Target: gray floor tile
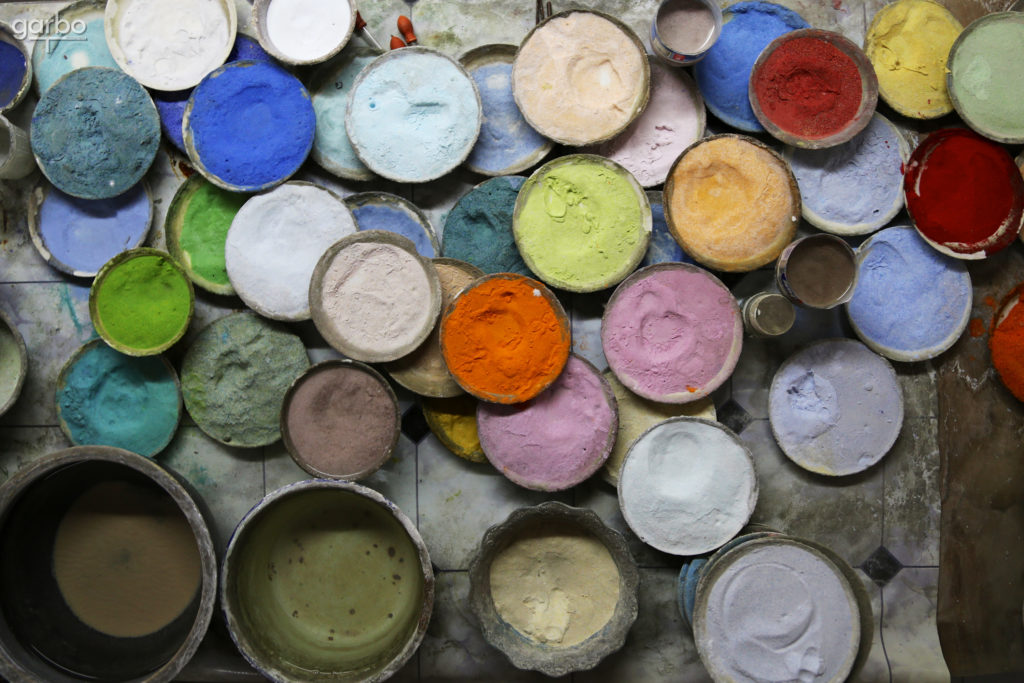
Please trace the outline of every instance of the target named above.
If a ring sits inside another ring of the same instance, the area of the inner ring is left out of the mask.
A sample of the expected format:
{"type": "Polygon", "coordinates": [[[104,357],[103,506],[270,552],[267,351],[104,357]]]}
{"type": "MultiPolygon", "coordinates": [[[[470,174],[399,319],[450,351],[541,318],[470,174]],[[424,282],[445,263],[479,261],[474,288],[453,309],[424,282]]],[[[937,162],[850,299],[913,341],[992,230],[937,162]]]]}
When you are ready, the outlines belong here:
{"type": "Polygon", "coordinates": [[[615,489],[596,476],[575,488],[575,505],[593,509],[609,527],[621,534],[625,539],[636,563],[642,567],[665,568],[678,568],[681,564],[681,558],[663,553],[644,543],[632,532],[622,515],[615,489]]]}
{"type": "Polygon", "coordinates": [[[518,45],[535,23],[535,4],[529,0],[477,0],[471,3],[456,4],[445,0],[421,0],[412,6],[412,17],[420,45],[436,49],[455,57],[476,46],[494,43],[506,43],[518,45]]]}
{"type": "Polygon", "coordinates": [[[883,639],[893,675],[893,681],[899,682],[910,681],[917,683],[946,683],[950,677],[942,655],[936,624],[936,615],[938,568],[903,570],[884,587],[883,639]]]}
{"type": "Polygon", "coordinates": [[[927,417],[937,417],[938,411],[936,384],[936,375],[933,364],[929,361],[914,363],[905,363],[893,362],[903,397],[904,413],[906,418],[927,417]]]}
{"type": "Polygon", "coordinates": [[[850,679],[850,683],[889,683],[889,670],[881,636],[881,626],[882,608],[881,603],[882,591],[868,576],[859,570],[855,570],[870,598],[874,622],[873,637],[867,661],[858,673],[850,679]]]}
{"type": "Polygon", "coordinates": [[[732,399],[745,409],[755,419],[768,419],[769,390],[773,377],[785,358],[777,343],[753,338],[748,335],[744,338],[744,342],[740,357],[731,378],[732,399]]]}
{"type": "Polygon", "coordinates": [[[939,565],[940,495],[939,489],[940,461],[937,440],[937,418],[911,418],[905,420],[900,436],[893,448],[885,457],[882,464],[885,478],[885,522],[884,545],[905,565],[939,565]]]}
{"type": "Polygon", "coordinates": [[[61,281],[61,276],[47,264],[31,241],[27,224],[26,204],[25,195],[15,189],[32,187],[45,181],[37,170],[27,179],[7,185],[10,181],[0,182],[0,213],[2,217],[0,224],[0,282],[28,281],[61,281]]]}
{"type": "Polygon", "coordinates": [[[58,427],[0,427],[0,485],[4,482],[20,468],[39,458],[70,446],[70,442],[58,427]]]}
{"type": "Polygon", "coordinates": [[[571,309],[570,313],[572,337],[572,351],[578,354],[593,364],[599,371],[603,371],[609,367],[603,352],[601,337],[601,322],[606,304],[611,294],[611,290],[592,294],[575,294],[571,296],[571,309]]]}

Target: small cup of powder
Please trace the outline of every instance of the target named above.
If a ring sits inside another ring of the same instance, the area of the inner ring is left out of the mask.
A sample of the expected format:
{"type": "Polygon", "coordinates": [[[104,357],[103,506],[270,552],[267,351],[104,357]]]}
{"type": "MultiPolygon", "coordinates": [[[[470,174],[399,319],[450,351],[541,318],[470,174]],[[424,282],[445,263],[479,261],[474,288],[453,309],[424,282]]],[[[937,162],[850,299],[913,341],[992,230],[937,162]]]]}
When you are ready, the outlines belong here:
{"type": "Polygon", "coordinates": [[[794,303],[814,308],[829,309],[847,302],[852,298],[857,278],[856,256],[852,248],[841,238],[827,234],[815,234],[795,240],[783,250],[776,263],[776,282],[781,292],[794,303]]]}
{"type": "Polygon", "coordinates": [[[327,60],[338,53],[350,41],[356,22],[356,9],[353,0],[255,0],[252,9],[252,16],[260,45],[275,58],[286,64],[301,65],[316,64],[327,60]]]}

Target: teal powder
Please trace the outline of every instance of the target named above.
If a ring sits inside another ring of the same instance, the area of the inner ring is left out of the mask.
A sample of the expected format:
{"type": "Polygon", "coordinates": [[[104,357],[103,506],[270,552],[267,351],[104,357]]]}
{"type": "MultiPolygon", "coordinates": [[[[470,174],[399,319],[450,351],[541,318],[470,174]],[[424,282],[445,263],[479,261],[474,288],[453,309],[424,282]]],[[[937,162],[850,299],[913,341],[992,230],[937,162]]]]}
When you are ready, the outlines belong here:
{"type": "Polygon", "coordinates": [[[62,76],[71,71],[88,66],[98,66],[119,69],[109,50],[104,31],[103,18],[101,16],[86,23],[86,27],[84,33],[71,33],[57,34],[50,41],[42,37],[33,51],[33,70],[40,92],[44,93],[62,76]]]}
{"type": "Polygon", "coordinates": [[[509,272],[534,277],[522,258],[515,241],[512,229],[512,220],[514,208],[519,189],[526,180],[520,176],[503,176],[488,180],[474,188],[460,199],[448,214],[442,236],[442,251],[444,256],[465,261],[488,273],[509,272]]]}
{"type": "MultiPolygon", "coordinates": [[[[312,102],[316,117],[316,126],[313,147],[314,159],[329,170],[334,171],[330,166],[348,170],[353,176],[366,176],[372,172],[357,157],[346,132],[345,119],[348,96],[355,78],[368,64],[376,59],[376,55],[364,55],[345,59],[340,68],[324,80],[323,84],[312,94],[312,102]]],[[[342,56],[347,57],[343,51],[342,56]]]]}
{"type": "Polygon", "coordinates": [[[173,375],[160,356],[135,357],[122,354],[101,343],[93,343],[70,368],[57,390],[57,404],[60,418],[70,433],[72,441],[77,445],[102,445],[122,448],[150,458],[168,445],[178,425],[180,414],[180,394],[173,375]]]}

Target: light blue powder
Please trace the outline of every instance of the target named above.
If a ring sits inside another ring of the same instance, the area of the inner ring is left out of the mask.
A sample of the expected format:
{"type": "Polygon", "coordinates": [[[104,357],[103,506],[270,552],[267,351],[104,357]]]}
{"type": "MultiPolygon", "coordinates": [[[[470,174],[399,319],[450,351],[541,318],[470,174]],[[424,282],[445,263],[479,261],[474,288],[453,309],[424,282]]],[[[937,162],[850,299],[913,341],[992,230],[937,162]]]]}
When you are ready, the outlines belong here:
{"type": "Polygon", "coordinates": [[[695,261],[688,256],[672,235],[667,224],[662,200],[657,198],[661,196],[661,192],[655,193],[648,192],[648,196],[650,203],[652,215],[652,234],[648,249],[640,266],[641,267],[664,262],[681,262],[696,265],[695,261]]]}
{"type": "Polygon", "coordinates": [[[160,356],[134,357],[122,354],[99,342],[93,342],[69,369],[57,389],[57,405],[60,418],[75,445],[102,445],[120,447],[150,458],[166,446],[176,430],[180,415],[180,393],[172,374],[160,356]]]}
{"type": "Polygon", "coordinates": [[[354,179],[370,179],[373,173],[359,160],[352,146],[345,128],[345,118],[348,96],[356,77],[378,55],[368,54],[355,54],[347,49],[340,56],[337,68],[323,75],[319,85],[312,93],[312,101],[316,116],[316,131],[313,146],[313,159],[329,171],[343,177],[354,179]]]}
{"type": "Polygon", "coordinates": [[[927,244],[912,227],[901,226],[885,229],[875,234],[860,247],[861,256],[855,293],[847,308],[850,319],[863,337],[879,345],[905,353],[924,353],[920,359],[933,357],[952,341],[951,335],[959,336],[967,322],[972,302],[971,279],[964,262],[942,254],[927,244]]]}
{"type": "Polygon", "coordinates": [[[510,272],[535,277],[523,260],[514,239],[512,228],[512,217],[518,192],[526,179],[520,176],[503,176],[490,179],[474,188],[460,199],[448,214],[442,235],[442,249],[444,256],[465,261],[478,267],[486,273],[510,272]]]}
{"type": "Polygon", "coordinates": [[[457,64],[441,54],[413,48],[390,53],[362,73],[349,98],[347,124],[348,135],[363,162],[373,171],[394,181],[421,182],[437,178],[452,170],[464,160],[476,142],[480,126],[481,109],[474,83],[457,64]]]}
{"type": "Polygon", "coordinates": [[[100,16],[85,23],[85,31],[81,33],[73,33],[55,34],[54,39],[37,41],[32,53],[33,71],[36,78],[40,93],[44,93],[65,73],[88,66],[99,66],[120,69],[110,53],[105,37],[102,13],[102,9],[98,9],[100,16]]]}
{"type": "Polygon", "coordinates": [[[846,143],[824,150],[792,149],[790,164],[799,185],[804,209],[812,212],[826,221],[844,226],[844,234],[863,234],[881,227],[894,217],[903,204],[902,186],[903,182],[902,163],[898,133],[894,127],[882,117],[875,115],[863,131],[846,143]]]}
{"type": "Polygon", "coordinates": [[[498,174],[519,171],[537,161],[530,158],[539,153],[550,142],[526,123],[514,99],[511,86],[512,63],[493,63],[474,69],[471,74],[480,94],[483,111],[483,120],[478,140],[467,160],[467,164],[477,169],[493,174],[498,174]]]}
{"type": "Polygon", "coordinates": [[[779,5],[765,2],[740,2],[722,11],[724,23],[720,36],[701,61],[694,66],[694,75],[707,108],[725,123],[747,132],[760,132],[764,130],[755,116],[748,97],[749,80],[756,59],[767,45],[777,37],[797,29],[809,28],[809,24],[798,14],[779,5]]]}
{"type": "Polygon", "coordinates": [[[359,230],[386,230],[403,236],[413,241],[419,254],[427,258],[433,258],[436,254],[435,246],[426,227],[407,212],[396,206],[381,203],[350,207],[357,221],[359,230]]]}
{"type": "Polygon", "coordinates": [[[80,275],[93,275],[111,258],[121,252],[141,245],[147,236],[151,220],[151,204],[145,188],[141,183],[116,198],[93,200],[74,198],[54,188],[49,190],[39,210],[38,231],[43,244],[55,259],[66,267],[61,269],[80,275]]]}

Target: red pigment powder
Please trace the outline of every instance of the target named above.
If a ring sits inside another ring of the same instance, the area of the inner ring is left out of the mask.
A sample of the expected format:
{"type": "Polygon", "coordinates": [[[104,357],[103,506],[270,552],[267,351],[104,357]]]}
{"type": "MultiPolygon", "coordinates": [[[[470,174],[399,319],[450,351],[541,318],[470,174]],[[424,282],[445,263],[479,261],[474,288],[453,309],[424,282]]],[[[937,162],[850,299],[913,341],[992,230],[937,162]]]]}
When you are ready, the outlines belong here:
{"type": "Polygon", "coordinates": [[[1024,203],[1024,180],[1009,153],[1001,146],[965,129],[944,129],[931,134],[918,147],[911,156],[904,179],[907,208],[917,227],[926,237],[958,253],[971,253],[982,251],[991,255],[1012,243],[1019,231],[1024,203]]]}
{"type": "Polygon", "coordinates": [[[1024,401],[1024,284],[1017,287],[1009,296],[1007,305],[1012,305],[1008,315],[996,325],[989,340],[992,363],[1006,387],[1020,400],[1024,401]]]}
{"type": "Polygon", "coordinates": [[[857,114],[863,94],[861,77],[855,62],[830,42],[812,37],[798,37],[781,43],[765,60],[754,76],[754,90],[763,114],[783,131],[803,138],[818,139],[839,133],[850,124],[857,114]]]}

